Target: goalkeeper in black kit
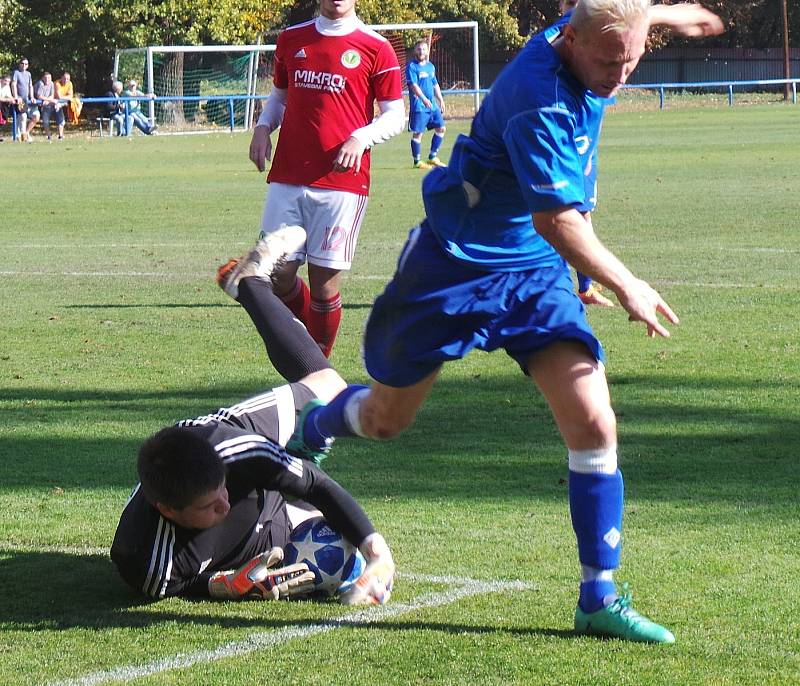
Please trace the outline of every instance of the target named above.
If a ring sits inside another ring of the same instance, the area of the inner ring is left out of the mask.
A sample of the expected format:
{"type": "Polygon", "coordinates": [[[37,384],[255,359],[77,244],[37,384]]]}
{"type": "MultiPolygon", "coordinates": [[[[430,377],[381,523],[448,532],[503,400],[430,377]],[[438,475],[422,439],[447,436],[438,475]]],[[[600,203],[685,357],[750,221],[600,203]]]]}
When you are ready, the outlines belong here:
{"type": "Polygon", "coordinates": [[[244,306],[260,333],[274,366],[290,383],[205,416],[186,420],[158,432],[141,446],[137,465],[140,481],[123,509],[110,554],[123,579],[136,590],[154,599],[172,596],[209,597],[219,599],[279,599],[308,596],[314,589],[314,575],[304,563],[282,566],[283,552],[293,528],[319,510],[329,523],[362,552],[368,565],[353,586],[339,597],[346,604],[379,604],[389,600],[395,568],[389,547],[352,496],[312,462],[289,455],[283,447],[294,430],[296,414],[311,399],[329,400],[346,385],[305,330],[272,291],[270,274],[298,237],[297,230],[273,233],[220,276],[220,286],[244,306]]]}

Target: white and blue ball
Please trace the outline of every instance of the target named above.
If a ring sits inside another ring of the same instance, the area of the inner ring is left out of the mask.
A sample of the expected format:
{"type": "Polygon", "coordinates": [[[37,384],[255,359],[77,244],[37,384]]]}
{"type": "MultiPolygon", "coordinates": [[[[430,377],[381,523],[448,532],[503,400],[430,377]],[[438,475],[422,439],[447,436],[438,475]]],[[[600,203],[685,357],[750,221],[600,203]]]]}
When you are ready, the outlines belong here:
{"type": "Polygon", "coordinates": [[[323,517],[317,516],[304,521],[292,531],[289,542],[284,549],[285,556],[282,564],[306,563],[315,576],[315,591],[331,596],[342,593],[349,589],[363,572],[366,565],[365,560],[357,548],[348,542],[341,533],[333,529],[323,517]]]}

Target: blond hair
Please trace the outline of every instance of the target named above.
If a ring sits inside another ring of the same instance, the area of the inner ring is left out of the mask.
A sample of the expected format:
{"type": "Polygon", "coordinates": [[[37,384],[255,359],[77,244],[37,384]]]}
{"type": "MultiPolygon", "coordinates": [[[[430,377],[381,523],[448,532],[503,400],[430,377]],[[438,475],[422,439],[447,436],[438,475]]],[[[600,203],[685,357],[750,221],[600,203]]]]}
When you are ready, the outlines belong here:
{"type": "Polygon", "coordinates": [[[574,10],[569,23],[577,30],[592,27],[598,27],[601,32],[621,32],[629,28],[641,20],[646,18],[651,4],[650,0],[579,0],[574,10]]]}

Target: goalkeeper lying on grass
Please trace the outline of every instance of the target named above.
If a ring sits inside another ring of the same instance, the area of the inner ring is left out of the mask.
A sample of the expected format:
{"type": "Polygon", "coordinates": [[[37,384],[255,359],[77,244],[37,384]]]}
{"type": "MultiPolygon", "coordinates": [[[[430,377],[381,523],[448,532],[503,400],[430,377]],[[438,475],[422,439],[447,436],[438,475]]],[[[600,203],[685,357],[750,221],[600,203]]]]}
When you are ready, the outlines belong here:
{"type": "Polygon", "coordinates": [[[261,334],[274,365],[292,382],[210,415],[184,421],[155,433],[140,449],[138,467],[140,481],[123,510],[110,554],[125,582],[153,599],[177,595],[223,599],[279,599],[305,596],[314,591],[314,575],[304,563],[282,566],[283,550],[294,527],[320,510],[331,526],[359,548],[368,563],[363,574],[339,599],[345,604],[376,604],[388,601],[395,568],[389,547],[351,495],[313,463],[289,455],[282,446],[293,432],[296,414],[311,399],[329,400],[345,386],[303,327],[297,325],[288,309],[274,296],[269,278],[276,261],[292,247],[285,242],[298,234],[277,232],[232,267],[224,283],[246,309],[261,334]],[[290,506],[285,497],[301,499],[290,506]]]}

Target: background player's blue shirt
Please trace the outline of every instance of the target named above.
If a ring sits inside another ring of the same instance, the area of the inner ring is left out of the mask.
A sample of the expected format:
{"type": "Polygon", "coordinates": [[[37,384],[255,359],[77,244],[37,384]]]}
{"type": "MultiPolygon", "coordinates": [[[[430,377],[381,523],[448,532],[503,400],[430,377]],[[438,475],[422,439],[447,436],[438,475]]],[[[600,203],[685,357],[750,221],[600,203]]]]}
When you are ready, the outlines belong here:
{"type": "MultiPolygon", "coordinates": [[[[432,170],[423,180],[423,198],[429,223],[444,249],[453,257],[482,269],[514,271],[552,264],[562,261],[550,244],[536,233],[530,213],[571,206],[582,211],[593,209],[595,157],[604,109],[608,101],[585,88],[571,73],[550,43],[559,35],[551,27],[531,39],[513,61],[500,74],[473,121],[470,136],[458,136],[448,168],[432,170]],[[479,192],[468,193],[464,181],[479,192]]],[[[568,22],[569,14],[558,21],[556,27],[568,22]]]]}
{"type": "Polygon", "coordinates": [[[406,69],[406,80],[409,92],[409,101],[410,111],[415,112],[425,112],[433,110],[438,110],[438,104],[434,97],[434,88],[437,84],[434,65],[428,60],[424,65],[412,60],[408,62],[406,69]],[[431,108],[426,107],[421,98],[418,97],[411,88],[412,84],[418,85],[424,95],[432,104],[431,108]]]}

